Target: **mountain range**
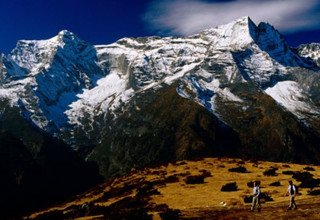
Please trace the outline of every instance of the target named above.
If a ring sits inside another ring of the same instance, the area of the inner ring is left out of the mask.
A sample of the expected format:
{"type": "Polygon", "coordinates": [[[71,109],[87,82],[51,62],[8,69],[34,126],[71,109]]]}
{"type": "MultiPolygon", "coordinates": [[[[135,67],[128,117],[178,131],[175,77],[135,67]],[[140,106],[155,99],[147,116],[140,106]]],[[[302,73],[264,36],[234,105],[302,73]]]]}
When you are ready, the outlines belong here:
{"type": "MultiPolygon", "coordinates": [[[[133,168],[157,163],[211,156],[227,156],[265,160],[320,164],[320,44],[315,43],[302,45],[297,48],[291,48],[279,32],[271,25],[263,22],[257,25],[247,16],[226,24],[187,37],[155,37],[124,38],[108,45],[91,45],[65,29],[49,40],[20,40],[10,54],[0,56],[0,137],[2,161],[7,161],[8,155],[12,164],[8,169],[5,162],[0,167],[19,188],[34,168],[41,170],[49,165],[60,171],[64,168],[56,161],[51,159],[53,154],[57,160],[62,152],[67,152],[66,162],[74,165],[72,173],[80,167],[93,177],[83,187],[92,186],[104,178],[125,173],[133,168]]],[[[78,171],[74,174],[86,179],[85,174],[78,171]]]]}

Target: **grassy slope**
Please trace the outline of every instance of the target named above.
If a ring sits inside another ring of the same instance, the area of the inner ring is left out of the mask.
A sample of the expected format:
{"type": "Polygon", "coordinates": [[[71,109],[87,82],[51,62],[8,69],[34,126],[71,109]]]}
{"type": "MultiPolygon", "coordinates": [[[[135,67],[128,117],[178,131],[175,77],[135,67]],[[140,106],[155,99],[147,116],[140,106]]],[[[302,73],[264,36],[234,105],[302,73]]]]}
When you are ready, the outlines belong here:
{"type": "MultiPolygon", "coordinates": [[[[316,218],[320,212],[320,196],[313,196],[307,195],[308,189],[300,188],[301,195],[296,198],[299,210],[287,212],[285,210],[288,200],[284,195],[287,188],[287,182],[291,179],[291,175],[284,175],[281,171],[302,171],[306,165],[276,163],[268,162],[254,162],[221,158],[209,158],[199,161],[186,161],[140,170],[134,170],[128,175],[113,179],[81,196],[74,200],[28,216],[37,219],[49,219],[53,216],[80,218],[89,219],[112,218],[122,214],[126,217],[149,219],[147,218],[160,219],[161,213],[171,213],[174,217],[178,217],[173,210],[180,210],[179,218],[213,219],[232,219],[236,218],[250,219],[259,218],[263,219],[278,218],[316,218]],[[262,192],[268,193],[275,201],[262,203],[262,213],[252,213],[248,211],[250,204],[244,204],[243,197],[251,194],[251,188],[247,187],[247,182],[257,179],[261,181],[262,192]],[[202,169],[210,172],[212,176],[206,177],[203,184],[186,184],[184,180],[188,176],[202,174],[202,169]],[[237,184],[239,189],[234,192],[220,192],[221,186],[234,180],[237,184]],[[231,172],[227,170],[240,165],[247,167],[248,173],[238,173],[231,172]],[[276,176],[264,176],[263,172],[271,167],[277,167],[276,176]],[[269,184],[279,180],[282,186],[269,186],[269,184]],[[84,213],[83,208],[84,203],[88,204],[88,208],[84,213]],[[149,213],[148,218],[140,213],[149,213]],[[139,214],[131,210],[139,210],[139,214]],[[135,204],[129,199],[135,199],[135,204]]],[[[320,166],[312,166],[316,171],[309,171],[316,178],[320,178],[320,166]]],[[[298,181],[293,181],[298,185],[298,181]]]]}

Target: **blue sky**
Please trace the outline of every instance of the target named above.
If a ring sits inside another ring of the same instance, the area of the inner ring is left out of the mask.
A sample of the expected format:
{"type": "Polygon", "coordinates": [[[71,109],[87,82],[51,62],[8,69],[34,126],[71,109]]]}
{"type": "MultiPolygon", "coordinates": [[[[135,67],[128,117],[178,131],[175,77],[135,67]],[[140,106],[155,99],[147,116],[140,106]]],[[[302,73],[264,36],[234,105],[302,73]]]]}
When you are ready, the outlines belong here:
{"type": "Polygon", "coordinates": [[[273,25],[283,34],[291,46],[295,46],[301,43],[320,42],[320,1],[315,0],[210,0],[127,0],[5,0],[0,0],[0,52],[7,53],[12,50],[19,39],[46,39],[54,36],[61,30],[66,29],[73,32],[83,39],[93,44],[106,44],[111,43],[123,37],[133,37],[155,35],[188,35],[207,28],[230,22],[235,19],[246,15],[250,16],[257,25],[261,21],[266,21],[273,25]]]}

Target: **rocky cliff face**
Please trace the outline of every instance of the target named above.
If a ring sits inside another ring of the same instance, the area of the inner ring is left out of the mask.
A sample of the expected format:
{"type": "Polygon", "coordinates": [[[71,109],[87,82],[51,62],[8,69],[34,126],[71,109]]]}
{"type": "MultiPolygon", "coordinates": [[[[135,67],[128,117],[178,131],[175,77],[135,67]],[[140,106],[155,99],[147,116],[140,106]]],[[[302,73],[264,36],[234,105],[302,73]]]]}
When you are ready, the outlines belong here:
{"type": "MultiPolygon", "coordinates": [[[[319,163],[320,155],[320,128],[319,69],[314,60],[308,58],[307,45],[295,50],[289,47],[279,32],[267,23],[261,23],[257,26],[247,16],[231,23],[207,30],[189,37],[156,37],[124,38],[112,44],[91,46],[66,30],[49,40],[37,41],[19,41],[16,48],[8,55],[1,55],[0,64],[0,98],[9,104],[1,107],[1,112],[10,107],[16,107],[30,124],[52,136],[57,137],[77,150],[87,159],[97,162],[104,177],[124,172],[133,167],[158,162],[188,158],[217,155],[225,155],[275,160],[319,163]]],[[[312,51],[318,52],[317,47],[313,47],[312,51]]]]}

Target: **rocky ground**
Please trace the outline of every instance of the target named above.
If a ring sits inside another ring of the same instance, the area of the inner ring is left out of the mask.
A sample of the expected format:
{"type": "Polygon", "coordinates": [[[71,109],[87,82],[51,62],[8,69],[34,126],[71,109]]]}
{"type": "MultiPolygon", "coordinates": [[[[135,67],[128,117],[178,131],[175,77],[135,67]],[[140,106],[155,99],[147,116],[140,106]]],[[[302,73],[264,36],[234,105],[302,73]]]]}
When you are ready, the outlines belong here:
{"type": "Polygon", "coordinates": [[[141,170],[133,170],[127,175],[112,179],[82,195],[62,204],[25,216],[24,219],[147,219],[320,219],[320,198],[319,194],[320,172],[320,166],[254,161],[246,161],[238,159],[216,158],[208,158],[198,161],[181,161],[141,170]],[[263,194],[261,212],[249,212],[250,204],[251,184],[252,180],[260,180],[263,194]],[[287,211],[288,197],[284,196],[290,178],[298,185],[300,194],[297,198],[298,209],[287,211]]]}

